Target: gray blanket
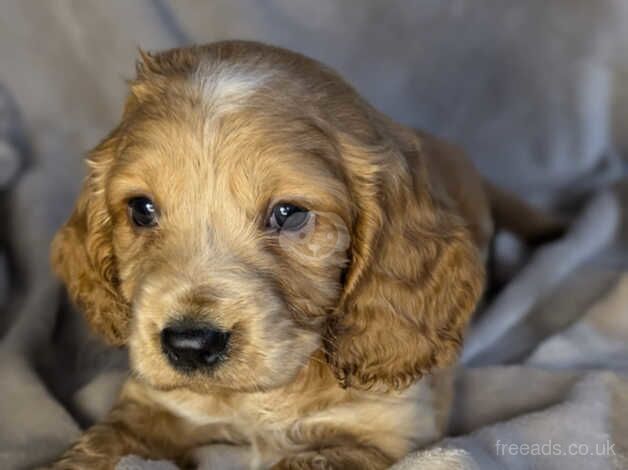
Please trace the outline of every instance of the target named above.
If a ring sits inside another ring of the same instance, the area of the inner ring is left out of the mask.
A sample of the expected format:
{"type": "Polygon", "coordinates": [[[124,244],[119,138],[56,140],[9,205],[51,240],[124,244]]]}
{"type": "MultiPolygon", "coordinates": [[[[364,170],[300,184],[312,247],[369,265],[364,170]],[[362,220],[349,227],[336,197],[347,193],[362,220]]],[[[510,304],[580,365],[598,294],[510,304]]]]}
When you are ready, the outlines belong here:
{"type": "MultiPolygon", "coordinates": [[[[529,254],[506,234],[497,239],[498,273],[504,288],[482,306],[468,336],[457,381],[457,395],[449,436],[437,445],[407,457],[397,468],[628,469],[628,235],[625,213],[628,202],[628,181],[624,181],[625,156],[628,148],[628,3],[623,0],[476,0],[367,1],[297,0],[134,1],[4,0],[0,2],[0,432],[0,469],[28,468],[56,456],[88,425],[106,413],[126,372],[126,353],[108,349],[88,333],[80,316],[72,310],[48,266],[48,245],[55,230],[68,214],[84,173],[80,156],[112,127],[120,113],[125,90],[124,79],[131,77],[137,45],[149,50],[226,38],[256,38],[302,51],[338,68],[374,104],[397,119],[462,143],[484,175],[538,204],[564,209],[575,221],[566,237],[529,254]]],[[[172,468],[170,463],[144,462],[130,455],[120,468],[172,468]]]]}

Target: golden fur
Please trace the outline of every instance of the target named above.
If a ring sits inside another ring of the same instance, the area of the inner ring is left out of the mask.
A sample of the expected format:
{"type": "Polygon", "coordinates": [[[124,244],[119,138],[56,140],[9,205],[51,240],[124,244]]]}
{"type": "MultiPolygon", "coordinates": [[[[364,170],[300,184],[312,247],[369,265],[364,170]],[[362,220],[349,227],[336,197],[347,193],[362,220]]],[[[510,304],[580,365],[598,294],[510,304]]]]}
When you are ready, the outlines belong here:
{"type": "Polygon", "coordinates": [[[249,42],[227,42],[142,55],[120,125],[88,155],[89,173],[73,214],[52,243],[52,264],[95,330],[114,345],[129,345],[133,374],[107,420],[92,427],[55,464],[55,468],[110,468],[127,453],[191,463],[199,449],[219,468],[227,463],[254,468],[385,468],[408,452],[438,439],[444,430],[451,391],[449,367],[454,363],[469,319],[484,288],[483,257],[493,230],[488,200],[478,175],[460,151],[434,138],[399,125],[372,108],[334,72],[312,60],[286,50],[249,42]],[[176,312],[186,311],[233,332],[228,358],[210,373],[181,373],[169,366],[159,346],[159,332],[176,312]],[[263,223],[274,201],[296,201],[316,215],[305,240],[267,231],[263,223]],[[158,228],[140,231],[129,223],[127,201],[136,195],[149,195],[161,209],[158,228]]]}

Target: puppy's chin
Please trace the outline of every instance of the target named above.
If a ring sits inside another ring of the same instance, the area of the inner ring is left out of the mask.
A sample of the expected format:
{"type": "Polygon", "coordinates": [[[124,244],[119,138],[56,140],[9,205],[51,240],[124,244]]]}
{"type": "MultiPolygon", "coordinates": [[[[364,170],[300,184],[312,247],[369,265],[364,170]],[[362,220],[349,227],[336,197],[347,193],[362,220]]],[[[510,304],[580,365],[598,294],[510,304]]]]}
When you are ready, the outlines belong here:
{"type": "Polygon", "coordinates": [[[216,380],[206,377],[191,377],[170,382],[154,382],[151,377],[144,375],[139,375],[135,371],[135,377],[155,390],[163,391],[184,390],[203,395],[216,395],[238,393],[262,393],[271,391],[280,388],[289,384],[293,380],[286,380],[278,382],[274,382],[266,380],[239,383],[216,380]]]}
{"type": "Polygon", "coordinates": [[[227,372],[229,365],[225,364],[217,367],[224,369],[215,371],[186,373],[173,370],[166,373],[155,374],[133,367],[133,373],[136,378],[155,389],[165,391],[184,389],[200,394],[227,393],[231,392],[244,393],[265,392],[285,386],[292,382],[308,361],[304,360],[303,364],[286,368],[279,373],[270,375],[258,373],[254,371],[242,371],[235,368],[227,372]]]}
{"type": "Polygon", "coordinates": [[[155,342],[144,343],[138,338],[132,336],[129,347],[132,371],[135,377],[155,389],[164,390],[184,389],[201,394],[238,392],[242,393],[265,392],[290,384],[309,361],[311,357],[320,347],[320,336],[312,332],[301,330],[294,334],[292,338],[274,348],[272,356],[260,352],[251,354],[234,352],[213,366],[204,370],[188,371],[180,371],[172,366],[155,342]]]}

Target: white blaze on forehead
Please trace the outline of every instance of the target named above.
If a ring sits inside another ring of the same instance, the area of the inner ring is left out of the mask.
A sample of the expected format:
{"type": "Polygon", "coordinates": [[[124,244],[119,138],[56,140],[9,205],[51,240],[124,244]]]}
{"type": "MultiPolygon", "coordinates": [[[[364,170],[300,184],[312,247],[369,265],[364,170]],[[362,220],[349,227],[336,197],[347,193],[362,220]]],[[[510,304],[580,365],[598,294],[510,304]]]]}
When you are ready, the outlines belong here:
{"type": "Polygon", "coordinates": [[[207,148],[216,148],[221,133],[216,131],[216,126],[222,116],[235,112],[247,103],[248,99],[268,83],[271,77],[271,72],[244,66],[240,64],[215,63],[201,64],[192,77],[193,87],[200,87],[201,98],[205,107],[205,119],[203,129],[203,145],[207,148]]]}
{"type": "Polygon", "coordinates": [[[228,112],[244,103],[246,99],[265,85],[271,77],[270,71],[258,70],[252,70],[236,64],[209,64],[200,66],[193,76],[194,83],[200,85],[204,101],[211,109],[212,113],[228,112]]]}

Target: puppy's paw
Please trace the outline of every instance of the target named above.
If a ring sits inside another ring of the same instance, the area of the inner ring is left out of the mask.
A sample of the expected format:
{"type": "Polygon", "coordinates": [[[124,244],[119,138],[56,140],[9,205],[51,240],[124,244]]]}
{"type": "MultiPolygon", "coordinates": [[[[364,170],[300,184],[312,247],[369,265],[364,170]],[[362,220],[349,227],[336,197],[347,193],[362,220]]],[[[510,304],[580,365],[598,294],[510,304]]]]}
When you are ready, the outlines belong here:
{"type": "Polygon", "coordinates": [[[272,470],[333,470],[341,467],[336,467],[322,454],[315,452],[308,452],[288,458],[283,459],[272,467],[272,470]]]}

